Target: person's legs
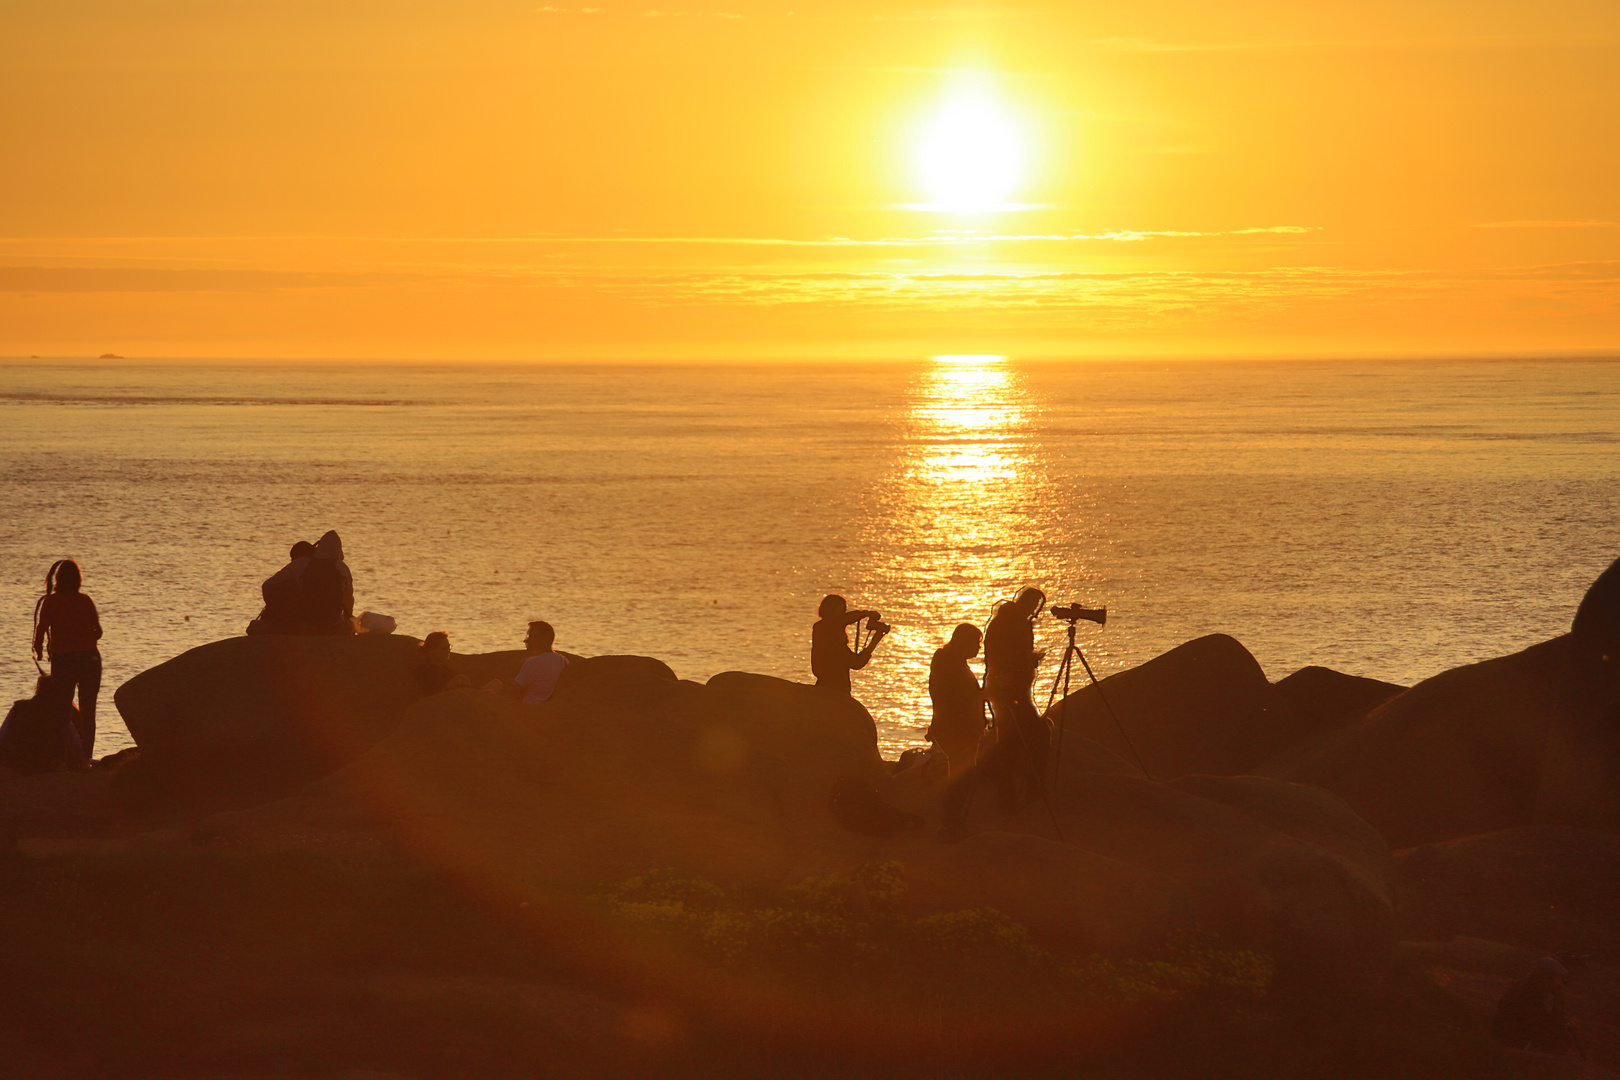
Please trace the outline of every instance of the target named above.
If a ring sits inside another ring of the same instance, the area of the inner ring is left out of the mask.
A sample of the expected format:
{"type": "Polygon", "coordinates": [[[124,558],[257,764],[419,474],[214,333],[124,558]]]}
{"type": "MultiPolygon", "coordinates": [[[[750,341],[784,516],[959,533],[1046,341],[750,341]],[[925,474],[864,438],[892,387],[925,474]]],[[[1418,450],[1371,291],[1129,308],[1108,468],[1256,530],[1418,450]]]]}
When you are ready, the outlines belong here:
{"type": "Polygon", "coordinates": [[[78,724],[81,740],[81,751],[85,762],[93,761],[95,754],[96,710],[102,673],[102,659],[98,651],[90,651],[85,655],[84,666],[79,682],[79,711],[78,724]]]}
{"type": "Polygon", "coordinates": [[[978,763],[959,774],[954,773],[943,795],[943,821],[941,837],[948,841],[960,840],[964,836],[966,813],[986,771],[994,769],[995,750],[991,748],[978,763]]]}
{"type": "Polygon", "coordinates": [[[77,688],[80,708],[75,721],[81,744],[81,759],[87,761],[94,757],[95,713],[101,678],[101,658],[98,650],[84,650],[54,654],[51,659],[51,673],[55,692],[70,705],[77,688]]]}

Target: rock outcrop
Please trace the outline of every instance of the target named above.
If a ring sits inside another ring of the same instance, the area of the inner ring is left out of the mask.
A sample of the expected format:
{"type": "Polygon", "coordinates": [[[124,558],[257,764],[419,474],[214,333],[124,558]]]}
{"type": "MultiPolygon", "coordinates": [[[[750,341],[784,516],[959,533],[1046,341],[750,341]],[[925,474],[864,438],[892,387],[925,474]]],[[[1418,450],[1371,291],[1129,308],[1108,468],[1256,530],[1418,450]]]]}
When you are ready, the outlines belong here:
{"type": "Polygon", "coordinates": [[[1340,796],[1397,848],[1529,824],[1535,804],[1567,639],[1559,638],[1508,656],[1446,671],[1387,701],[1362,720],[1329,735],[1302,755],[1288,755],[1263,770],[1284,779],[1322,787],[1340,796]]]}
{"type": "Polygon", "coordinates": [[[115,704],[142,751],[143,764],[179,795],[202,802],[248,805],[291,792],[355,759],[388,734],[421,692],[410,669],[418,643],[412,638],[378,635],[335,637],[265,635],[226,639],[193,649],[127,680],[114,694],[115,704]]]}
{"type": "Polygon", "coordinates": [[[1620,947],[1620,837],[1607,832],[1558,826],[1532,826],[1417,847],[1396,853],[1402,936],[1414,940],[1444,940],[1460,935],[1549,952],[1611,952],[1620,947]]]}
{"type": "Polygon", "coordinates": [[[1558,677],[1557,712],[1549,737],[1534,815],[1535,822],[1594,828],[1620,833],[1620,563],[1619,559],[1598,578],[1585,595],[1574,619],[1566,656],[1558,677]]]}
{"type": "Polygon", "coordinates": [[[551,703],[524,710],[490,695],[458,690],[423,700],[374,749],[296,798],[217,818],[211,827],[245,842],[272,843],[325,830],[382,828],[432,859],[503,892],[567,882],[589,888],[664,866],[719,881],[791,882],[880,859],[903,866],[914,913],[992,906],[1027,924],[1040,941],[1063,948],[1125,953],[1146,951],[1175,931],[1200,928],[1356,985],[1375,981],[1393,953],[1393,885],[1383,841],[1336,799],[1322,792],[1263,778],[1192,778],[1172,787],[1131,775],[1099,747],[1089,754],[1078,739],[1072,761],[1102,763],[1100,771],[1074,770],[1051,800],[1061,837],[1043,803],[1004,818],[990,795],[975,801],[967,840],[955,846],[938,841],[939,796],[891,779],[870,715],[850,698],[764,676],[725,672],[704,685],[676,680],[658,660],[604,656],[578,664],[551,703]],[[845,828],[829,804],[834,790],[854,782],[924,824],[879,837],[845,828]]]}
{"type": "Polygon", "coordinates": [[[1335,733],[1363,719],[1379,706],[1406,691],[1405,687],[1373,679],[1349,675],[1323,666],[1307,666],[1275,683],[1277,691],[1288,703],[1301,722],[1301,739],[1253,770],[1266,775],[1277,775],[1312,753],[1335,733]]]}
{"type": "Polygon", "coordinates": [[[1049,720],[1062,718],[1065,742],[1073,734],[1089,738],[1130,763],[1139,759],[1152,777],[1165,781],[1192,774],[1234,775],[1244,773],[1307,736],[1311,729],[1266,677],[1252,655],[1235,639],[1219,633],[1195,639],[1145,663],[1078,690],[1048,711],[1049,720]]]}

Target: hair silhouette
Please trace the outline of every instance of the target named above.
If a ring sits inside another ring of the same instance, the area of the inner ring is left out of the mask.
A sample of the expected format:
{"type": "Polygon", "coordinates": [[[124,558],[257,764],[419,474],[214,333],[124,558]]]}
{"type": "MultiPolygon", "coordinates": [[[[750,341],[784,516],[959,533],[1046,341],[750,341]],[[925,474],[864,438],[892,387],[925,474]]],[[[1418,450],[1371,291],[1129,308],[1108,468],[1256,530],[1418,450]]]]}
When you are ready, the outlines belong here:
{"type": "Polygon", "coordinates": [[[82,586],[82,571],[73,559],[62,559],[52,564],[46,574],[44,592],[35,603],[32,628],[37,638],[44,605],[47,598],[54,593],[78,593],[82,586]]]}

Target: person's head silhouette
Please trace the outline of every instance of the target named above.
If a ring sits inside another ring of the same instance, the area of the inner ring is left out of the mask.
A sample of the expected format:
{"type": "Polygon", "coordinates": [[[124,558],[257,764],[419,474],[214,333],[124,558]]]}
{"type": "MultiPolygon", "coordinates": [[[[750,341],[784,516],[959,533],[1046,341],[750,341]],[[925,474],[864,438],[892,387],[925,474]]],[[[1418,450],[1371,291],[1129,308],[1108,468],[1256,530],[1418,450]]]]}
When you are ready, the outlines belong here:
{"type": "Polygon", "coordinates": [[[1032,587],[1026,587],[1019,592],[1011,604],[1019,614],[1028,619],[1033,619],[1037,617],[1046,600],[1045,594],[1039,589],[1032,587]]]}
{"type": "Polygon", "coordinates": [[[977,656],[980,650],[982,634],[978,627],[964,622],[956,627],[947,646],[951,652],[965,659],[977,656]]]}
{"type": "Polygon", "coordinates": [[[555,633],[552,625],[544,621],[534,621],[529,623],[528,633],[525,639],[525,645],[528,653],[543,653],[553,651],[555,633]]]}
{"type": "Polygon", "coordinates": [[[836,594],[829,594],[823,598],[818,607],[818,616],[822,618],[834,618],[844,615],[847,611],[847,602],[843,596],[836,594]]]}

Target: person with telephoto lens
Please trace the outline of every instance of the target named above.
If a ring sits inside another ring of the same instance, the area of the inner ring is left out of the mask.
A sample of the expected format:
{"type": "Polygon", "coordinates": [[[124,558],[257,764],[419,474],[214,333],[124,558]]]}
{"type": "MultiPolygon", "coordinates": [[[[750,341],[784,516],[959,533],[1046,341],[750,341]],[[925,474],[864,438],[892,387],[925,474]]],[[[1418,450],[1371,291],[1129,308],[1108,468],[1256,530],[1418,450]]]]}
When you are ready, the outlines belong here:
{"type": "Polygon", "coordinates": [[[823,598],[818,608],[819,619],[813,624],[811,664],[817,687],[850,696],[851,692],[850,671],[864,668],[870,660],[874,649],[891,628],[881,622],[879,612],[871,610],[848,610],[845,598],[835,593],[823,598]],[[870,618],[871,637],[859,651],[851,649],[848,637],[848,628],[870,618]]]}
{"type": "Polygon", "coordinates": [[[1045,595],[1037,588],[1025,588],[1011,601],[999,605],[984,635],[985,676],[984,693],[995,721],[996,742],[967,774],[953,779],[944,796],[944,836],[947,840],[961,838],[966,811],[980,782],[993,778],[1003,813],[1015,813],[1027,799],[1041,796],[1051,730],[1032,702],[1034,674],[1044,654],[1034,649],[1034,622],[1045,603],[1045,595]]]}

